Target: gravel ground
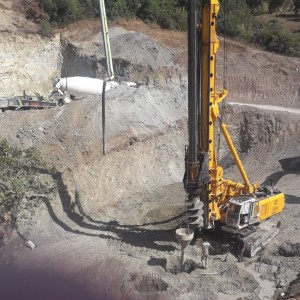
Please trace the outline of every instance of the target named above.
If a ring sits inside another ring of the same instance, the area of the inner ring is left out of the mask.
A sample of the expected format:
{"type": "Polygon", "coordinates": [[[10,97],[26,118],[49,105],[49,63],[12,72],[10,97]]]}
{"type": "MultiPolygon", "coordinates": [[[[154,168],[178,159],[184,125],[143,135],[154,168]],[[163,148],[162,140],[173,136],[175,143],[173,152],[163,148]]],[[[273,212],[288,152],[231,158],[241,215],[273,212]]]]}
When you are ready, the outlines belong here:
{"type": "MultiPolygon", "coordinates": [[[[21,147],[36,146],[47,162],[58,169],[59,192],[50,204],[47,200],[34,217],[31,227],[20,228],[20,232],[37,244],[37,248],[32,251],[25,247],[22,239],[15,234],[10,243],[1,249],[1,261],[9,266],[1,268],[0,289],[14,299],[45,298],[54,299],[80,298],[95,299],[271,299],[281,292],[295,293],[288,284],[296,279],[300,266],[298,242],[300,192],[299,181],[300,126],[295,81],[290,81],[284,104],[292,104],[294,111],[282,111],[272,107],[251,107],[243,105],[226,104],[224,116],[251,181],[263,182],[275,177],[276,184],[286,195],[286,207],[282,214],[273,219],[282,221],[282,231],[258,256],[239,264],[233,252],[227,256],[221,250],[225,241],[210,237],[212,243],[218,249],[217,253],[212,253],[207,271],[201,267],[199,248],[192,242],[186,251],[187,262],[183,273],[178,273],[180,249],[173,230],[182,220],[183,206],[185,195],[181,184],[184,168],[184,147],[187,141],[186,113],[187,86],[178,79],[184,67],[180,66],[175,73],[172,58],[176,52],[141,34],[117,29],[112,34],[112,44],[118,58],[128,62],[133,78],[139,72],[135,62],[142,66],[140,78],[156,78],[155,82],[143,82],[137,89],[123,85],[107,93],[107,155],[102,156],[101,123],[101,104],[99,99],[90,98],[73,102],[67,106],[42,111],[8,112],[0,114],[0,136],[21,147]],[[118,45],[129,45],[130,47],[117,49],[118,45]]],[[[232,97],[234,101],[244,101],[253,95],[256,103],[261,99],[266,103],[278,104],[279,99],[273,99],[273,93],[279,86],[278,68],[290,69],[287,77],[297,79],[295,68],[300,60],[288,59],[243,46],[236,46],[231,64],[241,71],[241,81],[254,83],[245,89],[232,85],[232,97]],[[256,62],[266,67],[252,72],[256,62]],[[265,84],[261,84],[267,73],[272,74],[265,84]]],[[[222,143],[220,154],[226,167],[226,177],[240,180],[236,169],[232,164],[227,151],[222,143]]],[[[91,59],[97,42],[89,35],[90,40],[78,46],[78,52],[91,59]]],[[[282,78],[282,91],[286,89],[282,78]]]]}

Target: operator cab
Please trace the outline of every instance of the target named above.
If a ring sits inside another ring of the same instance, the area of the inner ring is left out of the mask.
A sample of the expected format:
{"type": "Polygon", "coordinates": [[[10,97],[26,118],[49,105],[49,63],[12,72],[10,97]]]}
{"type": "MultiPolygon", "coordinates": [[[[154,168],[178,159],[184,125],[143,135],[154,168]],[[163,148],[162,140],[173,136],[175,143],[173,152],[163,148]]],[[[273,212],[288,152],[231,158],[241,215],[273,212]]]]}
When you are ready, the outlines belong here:
{"type": "Polygon", "coordinates": [[[243,195],[234,197],[229,200],[226,215],[226,225],[232,227],[236,229],[242,229],[250,225],[258,222],[259,213],[258,208],[259,208],[258,203],[256,199],[249,195],[243,195]]]}

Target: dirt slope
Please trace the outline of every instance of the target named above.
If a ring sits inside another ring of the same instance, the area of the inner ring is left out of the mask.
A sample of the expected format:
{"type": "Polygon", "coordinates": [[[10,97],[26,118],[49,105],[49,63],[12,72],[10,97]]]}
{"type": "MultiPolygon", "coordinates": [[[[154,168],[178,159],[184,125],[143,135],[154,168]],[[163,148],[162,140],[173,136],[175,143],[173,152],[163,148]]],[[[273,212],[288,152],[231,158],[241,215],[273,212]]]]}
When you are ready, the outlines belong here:
{"type": "MultiPolygon", "coordinates": [[[[285,292],[290,282],[296,278],[300,268],[299,253],[294,251],[299,243],[299,155],[300,151],[299,92],[299,59],[282,57],[232,42],[228,43],[230,48],[228,85],[232,101],[251,101],[251,105],[228,103],[224,109],[224,119],[229,125],[230,132],[251,180],[268,183],[270,178],[274,179],[276,186],[286,194],[286,207],[284,213],[274,219],[282,221],[282,232],[256,257],[238,265],[232,252],[226,260],[221,248],[223,241],[211,241],[217,250],[211,257],[209,270],[201,269],[199,250],[193,242],[186,250],[188,272],[178,273],[180,248],[175,238],[174,229],[183,219],[185,195],[181,184],[184,168],[184,148],[187,138],[187,91],[184,59],[185,47],[160,43],[167,32],[160,32],[159,38],[153,39],[144,34],[115,27],[112,31],[113,52],[119,79],[135,80],[142,84],[137,88],[122,85],[107,93],[107,155],[102,156],[101,103],[99,99],[89,98],[49,110],[6,112],[0,114],[0,136],[21,147],[36,146],[47,162],[57,168],[58,193],[51,203],[46,201],[33,218],[32,227],[20,227],[21,234],[37,243],[38,247],[33,252],[24,247],[24,243],[18,236],[1,251],[1,260],[9,263],[10,273],[2,267],[0,286],[3,294],[8,294],[15,299],[31,299],[33,295],[39,298],[62,299],[74,298],[97,299],[265,299],[272,299],[274,293],[285,292]],[[260,106],[259,103],[278,105],[282,107],[260,106]],[[285,251],[280,251],[283,244],[285,251]]],[[[100,74],[102,69],[96,33],[93,26],[86,26],[81,35],[81,27],[69,27],[69,41],[63,46],[61,71],[66,75],[100,74]]],[[[222,140],[220,154],[228,178],[241,180],[222,140]]],[[[22,73],[21,67],[16,71],[22,73]]]]}
{"type": "MultiPolygon", "coordinates": [[[[300,69],[300,58],[286,57],[260,50],[248,45],[239,43],[231,40],[227,40],[227,67],[224,67],[223,44],[223,38],[220,38],[220,47],[217,62],[218,87],[222,88],[225,79],[225,85],[229,92],[228,100],[247,103],[268,104],[283,106],[300,107],[299,81],[300,69]]],[[[115,27],[111,27],[111,41],[115,67],[119,78],[146,84],[151,83],[161,85],[186,85],[187,48],[185,33],[175,33],[167,31],[159,31],[155,28],[147,27],[137,22],[129,23],[123,27],[130,29],[140,28],[147,36],[115,27]],[[171,42],[169,39],[170,35],[175,37],[171,42]],[[152,41],[146,38],[151,37],[152,41]],[[142,55],[143,51],[147,54],[142,55]]],[[[94,56],[101,60],[103,49],[101,43],[99,49],[99,33],[95,33],[97,24],[88,29],[89,34],[85,33],[87,37],[84,42],[80,39],[75,39],[73,44],[77,47],[81,55],[94,56]]],[[[72,37],[73,27],[78,37],[81,26],[77,24],[63,32],[63,36],[72,37]]]]}
{"type": "MultiPolygon", "coordinates": [[[[31,270],[32,266],[43,266],[41,271],[44,277],[51,272],[73,277],[89,286],[98,286],[96,293],[104,292],[100,287],[108,281],[114,287],[114,291],[107,290],[104,298],[115,294],[117,300],[123,295],[133,299],[140,297],[139,284],[145,295],[151,294],[155,299],[189,299],[198,295],[211,299],[222,299],[229,293],[234,300],[243,295],[255,299],[261,299],[269,290],[259,290],[259,286],[252,274],[256,259],[246,261],[245,266],[249,266],[249,271],[245,271],[243,265],[236,265],[235,258],[231,255],[226,263],[219,262],[226,256],[219,255],[212,257],[210,272],[215,275],[205,275],[205,270],[196,268],[191,274],[173,275],[168,271],[177,265],[176,260],[179,256],[179,246],[175,240],[173,228],[182,218],[184,193],[181,182],[183,171],[183,151],[186,140],[186,121],[174,122],[172,126],[152,127],[150,136],[145,125],[139,129],[144,134],[132,137],[120,132],[119,139],[109,134],[108,145],[119,145],[104,157],[100,155],[101,145],[99,128],[96,136],[90,134],[101,121],[99,115],[100,103],[92,99],[73,103],[69,106],[46,111],[2,113],[1,124],[6,124],[12,120],[14,124],[9,131],[1,126],[1,134],[21,145],[35,141],[45,157],[62,171],[60,193],[50,206],[49,202],[37,215],[33,227],[23,230],[39,247],[32,252],[19,246],[21,241],[16,241],[15,249],[8,248],[14,257],[16,266],[31,270]],[[143,283],[152,273],[168,285],[167,291],[147,290],[143,283]],[[88,137],[95,138],[94,145],[86,152],[80,147],[88,137]],[[25,135],[16,139],[18,126],[23,126],[25,135]],[[49,122],[45,133],[40,129],[46,117],[49,122]],[[64,130],[59,142],[56,136],[64,130]],[[240,280],[236,281],[236,273],[240,274],[240,280]],[[200,277],[204,285],[197,285],[200,277]],[[94,118],[85,118],[93,112],[94,118]],[[121,276],[122,280],[115,280],[116,276],[121,276]],[[17,114],[18,121],[11,117],[17,114]],[[63,117],[56,121],[60,113],[63,117]],[[51,141],[56,143],[51,149],[51,141]],[[106,272],[103,268],[111,270],[106,272]]],[[[287,194],[286,212],[278,218],[282,221],[283,231],[261,255],[263,261],[281,272],[272,272],[271,286],[281,283],[285,285],[295,278],[299,265],[299,258],[277,256],[278,246],[283,242],[300,242],[298,234],[299,189],[298,185],[299,169],[290,170],[277,159],[296,159],[300,150],[298,138],[300,131],[298,113],[281,112],[250,107],[246,111],[243,106],[230,105],[226,107],[226,114],[230,128],[237,145],[244,152],[243,161],[251,179],[263,182],[268,176],[275,177],[278,187],[287,194]],[[239,134],[242,127],[248,137],[239,134]],[[268,129],[278,128],[270,134],[268,129]]],[[[187,257],[199,264],[198,248],[194,245],[188,248],[187,257]]],[[[231,166],[226,172],[228,177],[239,180],[238,172],[231,166]]],[[[127,111],[131,120],[134,112],[127,111]]],[[[110,124],[118,124],[113,117],[110,124]]],[[[134,119],[128,124],[135,125],[134,119]]]]}

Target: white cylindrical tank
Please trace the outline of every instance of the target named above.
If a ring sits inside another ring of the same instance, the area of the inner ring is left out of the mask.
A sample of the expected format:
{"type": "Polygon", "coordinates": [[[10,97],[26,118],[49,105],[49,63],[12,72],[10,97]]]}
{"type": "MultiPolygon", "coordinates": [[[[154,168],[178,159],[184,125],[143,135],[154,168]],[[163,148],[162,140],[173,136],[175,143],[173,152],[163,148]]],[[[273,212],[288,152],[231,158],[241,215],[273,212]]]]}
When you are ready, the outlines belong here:
{"type": "MultiPolygon", "coordinates": [[[[98,79],[94,78],[83,77],[79,77],[75,76],[77,77],[70,77],[62,78],[56,83],[55,88],[60,90],[64,92],[65,90],[68,94],[76,96],[91,95],[100,95],[102,94],[103,86],[103,80],[98,79]]],[[[111,89],[111,83],[107,82],[105,91],[106,90],[107,91],[111,89]]]]}

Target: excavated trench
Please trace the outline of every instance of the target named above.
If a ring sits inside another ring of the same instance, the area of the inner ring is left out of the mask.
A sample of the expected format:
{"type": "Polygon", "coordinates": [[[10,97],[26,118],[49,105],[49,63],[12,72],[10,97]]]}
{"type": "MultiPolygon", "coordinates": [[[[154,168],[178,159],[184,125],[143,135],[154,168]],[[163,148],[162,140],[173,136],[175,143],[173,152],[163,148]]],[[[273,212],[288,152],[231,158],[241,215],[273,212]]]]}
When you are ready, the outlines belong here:
{"type": "Polygon", "coordinates": [[[168,284],[163,281],[161,277],[155,274],[148,274],[143,276],[141,277],[143,278],[133,278],[133,281],[136,282],[135,286],[137,291],[138,291],[143,294],[144,293],[154,293],[159,292],[166,291],[168,287],[168,284]]]}
{"type": "Polygon", "coordinates": [[[202,264],[198,263],[191,259],[187,259],[189,260],[186,260],[181,271],[180,266],[181,265],[175,265],[171,267],[168,271],[169,272],[175,275],[184,272],[190,274],[198,268],[202,268],[202,264]]]}

